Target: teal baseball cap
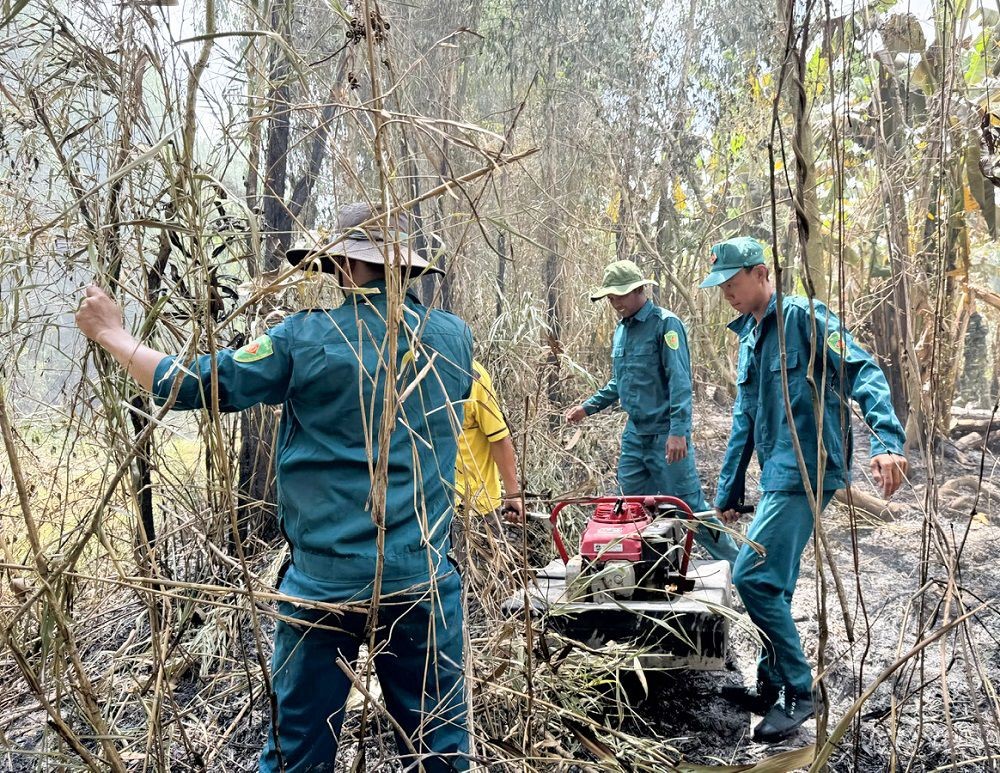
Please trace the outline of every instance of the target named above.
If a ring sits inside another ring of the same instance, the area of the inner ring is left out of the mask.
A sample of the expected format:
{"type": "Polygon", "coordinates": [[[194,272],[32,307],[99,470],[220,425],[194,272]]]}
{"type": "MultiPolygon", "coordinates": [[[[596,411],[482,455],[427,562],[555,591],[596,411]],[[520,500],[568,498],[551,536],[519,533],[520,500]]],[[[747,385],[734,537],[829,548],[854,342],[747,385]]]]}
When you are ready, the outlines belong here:
{"type": "Polygon", "coordinates": [[[698,287],[703,288],[715,287],[729,280],[741,270],[765,263],[762,244],[756,239],[751,237],[738,237],[715,244],[711,249],[711,271],[698,287]]]}

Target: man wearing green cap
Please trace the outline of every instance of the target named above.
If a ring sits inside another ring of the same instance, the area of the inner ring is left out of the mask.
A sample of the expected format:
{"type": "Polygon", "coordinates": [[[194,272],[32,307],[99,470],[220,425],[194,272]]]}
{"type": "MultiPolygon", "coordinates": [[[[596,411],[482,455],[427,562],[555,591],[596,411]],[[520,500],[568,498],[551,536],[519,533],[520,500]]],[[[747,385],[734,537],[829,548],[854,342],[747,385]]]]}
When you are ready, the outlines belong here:
{"type": "Polygon", "coordinates": [[[754,740],[772,742],[787,738],[814,713],[811,671],[792,618],[791,602],[799,571],[800,558],[815,525],[803,479],[802,462],[812,491],[824,509],[836,489],[849,485],[852,448],[850,399],[859,403],[871,436],[871,475],[887,499],[900,487],[908,466],[903,454],[904,433],[893,411],[888,383],[878,365],[855,341],[823,303],[800,296],[783,296],[784,359],[780,346],[776,296],[759,241],[743,236],[714,245],[711,271],[700,287],[720,287],[724,298],[742,315],[728,326],[739,337],[738,384],[731,435],[722,466],[715,506],[727,523],[738,519],[737,508],[744,504],[746,467],[756,448],[761,471],[761,495],[746,537],[764,548],[762,555],[744,544],[735,563],[734,582],[749,615],[764,636],[755,687],[725,687],[722,692],[727,699],[752,712],[765,715],[754,731],[754,740]],[[803,459],[799,461],[786,413],[790,412],[803,459]],[[787,375],[789,412],[785,407],[783,374],[787,375]]]}
{"type": "MultiPolygon", "coordinates": [[[[566,418],[570,423],[580,422],[590,415],[620,402],[628,417],[622,440],[618,469],[619,486],[623,495],[672,495],[684,500],[694,512],[709,510],[696,469],[694,450],[691,440],[691,405],[692,391],[689,354],[685,329],[678,317],[648,300],[645,287],[657,283],[644,278],[635,262],[626,260],[612,263],[605,269],[601,287],[592,291],[591,300],[596,301],[606,297],[621,319],[614,333],[612,348],[612,376],[605,386],[582,404],[567,411],[566,418]]],[[[719,528],[699,528],[695,538],[712,557],[734,563],[738,550],[734,540],[719,528]]],[[[723,525],[715,519],[709,520],[716,527],[723,525]]]]}
{"type": "Polygon", "coordinates": [[[446,312],[428,309],[403,288],[410,277],[435,268],[413,249],[405,222],[360,203],[342,207],[327,243],[287,251],[288,261],[335,274],[347,296],[342,306],[296,312],[243,348],[195,357],[171,356],[139,343],[123,326],[121,309],[97,287],[89,287],[76,318],[82,332],[109,352],[158,402],[178,409],[236,411],[258,404],[282,406],[276,449],[279,523],[291,549],[278,586],[284,596],[275,627],[271,682],[275,695],[271,731],[258,765],[261,773],[333,770],[351,680],[345,670],[353,667],[361,645],[375,640],[371,655],[398,738],[403,765],[437,773],[469,768],[460,580],[447,560],[458,434],[472,383],[472,337],[465,322],[446,312]],[[376,472],[383,463],[388,468],[386,489],[382,492],[376,472]],[[390,427],[382,432],[385,405],[395,411],[390,427]]]}

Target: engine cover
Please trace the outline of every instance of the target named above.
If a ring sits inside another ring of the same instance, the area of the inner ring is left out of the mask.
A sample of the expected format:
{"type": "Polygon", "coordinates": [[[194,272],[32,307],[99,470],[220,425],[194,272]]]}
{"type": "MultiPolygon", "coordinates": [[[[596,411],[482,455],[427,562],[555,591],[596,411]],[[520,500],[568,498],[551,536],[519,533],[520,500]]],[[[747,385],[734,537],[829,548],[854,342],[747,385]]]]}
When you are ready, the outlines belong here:
{"type": "Polygon", "coordinates": [[[591,580],[590,586],[594,601],[598,603],[610,602],[614,599],[631,599],[636,589],[635,563],[629,561],[615,560],[603,563],[598,571],[591,580]]]}
{"type": "Polygon", "coordinates": [[[650,515],[641,505],[627,502],[621,510],[610,504],[603,504],[598,507],[593,518],[589,521],[582,537],[580,553],[585,560],[614,561],[639,561],[642,557],[642,531],[653,521],[650,515]]]}

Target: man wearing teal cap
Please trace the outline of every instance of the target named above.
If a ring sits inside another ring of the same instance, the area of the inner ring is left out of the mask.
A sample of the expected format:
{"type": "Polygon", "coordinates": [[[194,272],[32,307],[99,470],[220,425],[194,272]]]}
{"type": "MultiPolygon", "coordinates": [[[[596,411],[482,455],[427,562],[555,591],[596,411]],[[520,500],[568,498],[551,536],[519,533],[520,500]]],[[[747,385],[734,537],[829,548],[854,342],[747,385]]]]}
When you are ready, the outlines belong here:
{"type": "MultiPolygon", "coordinates": [[[[644,278],[635,262],[626,260],[612,263],[605,269],[602,285],[591,293],[592,302],[606,297],[620,318],[612,343],[612,376],[605,386],[585,402],[567,411],[566,420],[575,424],[590,415],[620,402],[628,417],[622,440],[618,469],[619,488],[624,495],[673,495],[684,501],[696,512],[709,510],[696,469],[694,450],[691,440],[691,410],[692,390],[689,353],[684,325],[674,314],[653,304],[646,296],[646,286],[657,282],[644,278]]],[[[697,528],[696,539],[712,557],[734,563],[738,550],[733,538],[719,528],[697,528]]],[[[714,526],[722,527],[716,519],[709,519],[714,526]]]]}
{"type": "Polygon", "coordinates": [[[451,314],[426,308],[410,293],[401,294],[394,349],[390,344],[389,295],[409,278],[434,267],[413,249],[403,221],[360,203],[343,207],[328,243],[288,251],[288,261],[335,273],[347,296],[340,307],[307,310],[292,315],[244,347],[188,360],[144,347],[123,328],[121,311],[111,298],[96,287],[89,287],[76,319],[83,333],[107,350],[159,403],[182,409],[201,409],[214,404],[222,411],[238,411],[259,404],[283,406],[276,446],[279,524],[290,546],[290,562],[281,575],[279,591],[300,601],[279,603],[272,664],[275,714],[258,769],[264,773],[333,770],[351,680],[341,667],[352,668],[362,644],[375,637],[374,662],[389,714],[405,736],[398,739],[404,765],[437,773],[469,769],[460,580],[447,561],[457,442],[472,381],[472,337],[466,323],[451,314]],[[375,470],[385,463],[389,478],[382,505],[377,507],[375,470]],[[389,433],[381,433],[383,408],[388,402],[396,411],[389,433]],[[394,384],[386,372],[390,351],[395,360],[394,384]]]}
{"type": "Polygon", "coordinates": [[[742,236],[712,246],[711,269],[701,288],[720,286],[723,297],[742,315],[728,326],[740,340],[732,430],[720,475],[715,505],[726,522],[734,522],[744,501],[746,468],[756,448],[761,471],[761,495],[746,538],[764,548],[760,555],[745,543],[735,563],[734,582],[749,615],[764,636],[755,687],[723,687],[723,697],[764,717],[754,730],[754,740],[772,742],[789,737],[814,711],[811,671],[792,618],[791,601],[798,576],[801,555],[813,531],[814,521],[787,417],[782,374],[786,372],[791,414],[810,487],[824,509],[836,489],[848,486],[853,448],[850,399],[858,402],[871,435],[871,475],[887,499],[900,487],[907,470],[903,431],[893,411],[889,387],[881,370],[823,303],[800,296],[783,296],[784,360],[779,344],[777,299],[759,241],[742,236]]]}

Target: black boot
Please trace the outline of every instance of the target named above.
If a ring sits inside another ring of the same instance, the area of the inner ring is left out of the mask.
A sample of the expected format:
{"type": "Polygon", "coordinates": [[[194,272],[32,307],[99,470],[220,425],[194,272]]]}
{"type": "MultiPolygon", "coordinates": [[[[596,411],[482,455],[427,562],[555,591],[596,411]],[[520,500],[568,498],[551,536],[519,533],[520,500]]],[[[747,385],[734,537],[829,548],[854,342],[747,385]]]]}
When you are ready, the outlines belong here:
{"type": "Polygon", "coordinates": [[[774,706],[779,697],[779,689],[775,686],[759,679],[755,687],[749,687],[728,685],[722,687],[720,693],[721,697],[730,703],[742,709],[758,715],[764,715],[774,706]]]}
{"type": "Polygon", "coordinates": [[[782,692],[783,696],[781,700],[773,706],[754,730],[753,739],[758,742],[771,743],[783,740],[794,734],[805,721],[814,715],[814,705],[811,693],[798,693],[787,686],[782,692]]]}

